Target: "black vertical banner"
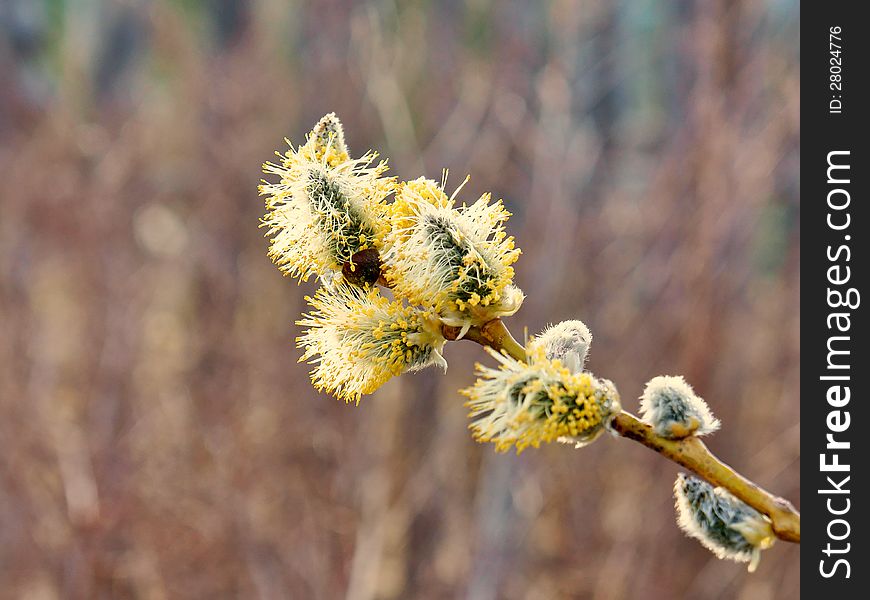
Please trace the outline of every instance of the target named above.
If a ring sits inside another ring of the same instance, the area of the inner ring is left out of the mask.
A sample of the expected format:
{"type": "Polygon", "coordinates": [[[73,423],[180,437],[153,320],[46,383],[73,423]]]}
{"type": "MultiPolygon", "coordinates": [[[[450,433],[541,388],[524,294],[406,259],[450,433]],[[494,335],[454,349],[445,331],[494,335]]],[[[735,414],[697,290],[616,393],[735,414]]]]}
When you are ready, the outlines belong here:
{"type": "Polygon", "coordinates": [[[868,380],[870,376],[865,310],[865,274],[870,263],[866,238],[870,233],[867,208],[870,174],[866,139],[870,132],[865,113],[870,109],[867,80],[870,63],[870,31],[861,16],[862,2],[812,2],[803,4],[801,19],[801,226],[802,438],[802,497],[801,586],[806,598],[867,598],[870,570],[865,558],[870,547],[867,535],[867,494],[860,492],[869,486],[870,429],[864,427],[868,418],[868,380]]]}

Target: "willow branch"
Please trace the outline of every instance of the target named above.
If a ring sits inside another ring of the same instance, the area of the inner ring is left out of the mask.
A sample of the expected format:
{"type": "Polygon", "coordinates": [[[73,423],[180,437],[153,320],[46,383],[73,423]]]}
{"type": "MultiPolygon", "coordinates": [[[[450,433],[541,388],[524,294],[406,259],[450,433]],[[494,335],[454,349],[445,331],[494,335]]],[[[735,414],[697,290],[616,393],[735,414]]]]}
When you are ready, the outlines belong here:
{"type": "Polygon", "coordinates": [[[666,439],[656,434],[651,427],[630,413],[622,412],[611,419],[611,428],[623,437],[636,441],[695,473],[712,484],[726,489],[742,501],[769,517],[775,534],[782,540],[800,543],[800,515],[790,502],[763,489],[738,473],[734,469],[717,458],[698,437],[692,436],[678,440],[666,439]]]}
{"type": "MultiPolygon", "coordinates": [[[[623,437],[638,442],[691,471],[715,486],[722,487],[744,502],[769,518],[775,534],[782,540],[800,543],[800,514],[789,501],[770,493],[743,476],[717,458],[699,438],[692,436],[678,440],[667,439],[656,434],[652,428],[630,413],[621,412],[611,419],[611,429],[623,437]]],[[[463,338],[505,353],[517,360],[526,361],[525,349],[513,337],[499,318],[478,327],[471,327],[463,338]]],[[[456,340],[461,330],[457,327],[443,326],[444,337],[449,340],[456,340]]]]}

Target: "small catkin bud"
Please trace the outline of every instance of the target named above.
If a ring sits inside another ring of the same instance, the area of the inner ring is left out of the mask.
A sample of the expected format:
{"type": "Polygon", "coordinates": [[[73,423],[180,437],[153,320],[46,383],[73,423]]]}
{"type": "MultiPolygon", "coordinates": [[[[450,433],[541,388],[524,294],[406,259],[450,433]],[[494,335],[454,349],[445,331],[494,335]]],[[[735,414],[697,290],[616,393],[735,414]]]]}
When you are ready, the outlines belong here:
{"type": "Polygon", "coordinates": [[[773,544],[776,538],[769,520],[763,515],[722,488],[714,487],[701,479],[681,473],[677,477],[674,488],[678,523],[687,536],[697,539],[719,558],[749,563],[748,570],[754,573],[760,559],[760,552],[773,544]]]}
{"type": "Polygon", "coordinates": [[[582,372],[592,340],[592,335],[588,328],[581,320],[569,320],[552,325],[530,341],[530,346],[543,348],[548,359],[555,360],[560,360],[562,364],[574,373],[582,372]]]}
{"type": "Polygon", "coordinates": [[[495,352],[488,348],[488,352],[501,363],[499,370],[477,365],[479,378],[475,384],[460,392],[469,398],[465,405],[470,409],[471,428],[476,441],[494,443],[497,451],[505,451],[515,446],[518,453],[528,447],[537,447],[542,443],[559,441],[573,443],[579,447],[592,442],[604,431],[611,416],[620,410],[619,395],[611,382],[596,378],[588,373],[572,373],[559,362],[546,358],[543,348],[527,348],[528,364],[495,352]]]}
{"type": "Polygon", "coordinates": [[[671,439],[680,439],[692,435],[702,436],[717,431],[721,424],[712,414],[705,401],[697,395],[689,384],[680,376],[657,376],[647,383],[642,396],[640,409],[643,422],[652,426],[658,435],[671,439]]]}

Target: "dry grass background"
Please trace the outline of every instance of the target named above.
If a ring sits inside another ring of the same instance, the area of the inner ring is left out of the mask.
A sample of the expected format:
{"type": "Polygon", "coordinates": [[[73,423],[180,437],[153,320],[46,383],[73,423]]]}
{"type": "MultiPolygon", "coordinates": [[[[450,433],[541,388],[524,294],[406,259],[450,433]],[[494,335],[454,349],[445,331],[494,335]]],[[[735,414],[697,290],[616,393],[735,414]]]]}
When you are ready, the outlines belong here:
{"type": "Polygon", "coordinates": [[[438,176],[448,166],[454,186],[470,173],[465,199],[489,189],[515,212],[511,228],[523,250],[516,277],[529,296],[511,326],[536,332],[549,321],[581,317],[595,333],[590,368],[616,382],[630,411],[646,380],[657,374],[685,374],[725,423],[710,447],[747,475],[795,502],[799,501],[798,4],[792,0],[600,1],[290,2],[283,0],[5,0],[0,3],[0,598],[84,598],[527,599],[732,598],[761,600],[799,597],[798,547],[781,543],[766,553],[757,574],[719,560],[676,530],[670,493],[676,467],[636,444],[607,438],[580,452],[560,446],[506,456],[471,441],[458,388],[472,381],[471,364],[484,354],[470,343],[449,346],[450,371],[401,377],[355,408],[313,392],[292,343],[305,292],[268,263],[256,187],[261,165],[288,135],[298,141],[321,114],[335,110],[345,122],[352,151],[379,148],[400,177],[438,176]]]}

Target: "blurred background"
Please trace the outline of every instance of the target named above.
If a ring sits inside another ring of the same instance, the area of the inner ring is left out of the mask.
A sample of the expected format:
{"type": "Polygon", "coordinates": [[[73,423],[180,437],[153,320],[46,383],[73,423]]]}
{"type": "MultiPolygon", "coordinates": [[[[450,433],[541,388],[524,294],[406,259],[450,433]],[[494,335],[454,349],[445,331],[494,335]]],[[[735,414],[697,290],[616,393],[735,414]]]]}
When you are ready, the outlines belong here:
{"type": "Polygon", "coordinates": [[[799,547],[782,542],[766,552],[757,573],[714,557],[675,526],[671,487],[678,468],[638,444],[606,437],[583,451],[560,445],[505,456],[471,440],[458,388],[472,382],[471,363],[487,358],[473,343],[448,346],[449,371],[403,376],[354,407],[313,392],[295,346],[296,320],[312,287],[283,278],[267,258],[257,189],[261,166],[289,138],[298,142],[324,112],[338,112],[355,156],[372,147],[391,159],[391,174],[407,179],[451,169],[450,190],[471,173],[462,200],[490,190],[515,214],[509,226],[525,253],[515,267],[527,302],[509,324],[518,336],[562,319],[581,318],[595,333],[589,368],[617,383],[629,411],[652,375],[684,374],[725,425],[708,443],[715,453],[761,484],[799,504],[799,6],[797,0],[450,1],[124,0],[0,0],[0,598],[523,599],[737,598],[762,600],[799,597],[799,547]]]}

